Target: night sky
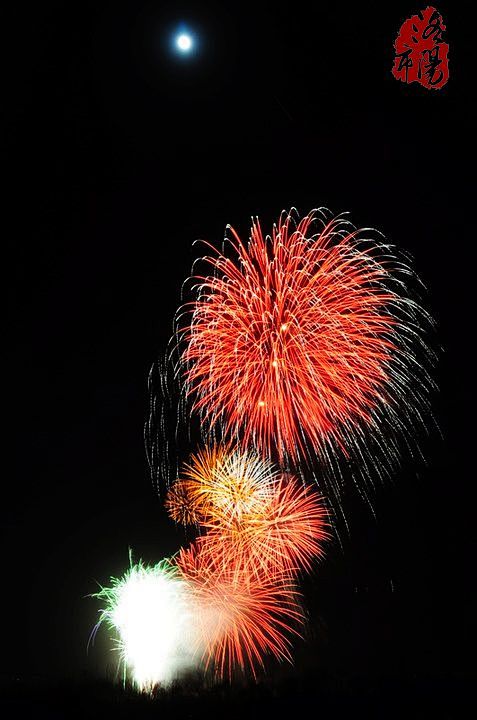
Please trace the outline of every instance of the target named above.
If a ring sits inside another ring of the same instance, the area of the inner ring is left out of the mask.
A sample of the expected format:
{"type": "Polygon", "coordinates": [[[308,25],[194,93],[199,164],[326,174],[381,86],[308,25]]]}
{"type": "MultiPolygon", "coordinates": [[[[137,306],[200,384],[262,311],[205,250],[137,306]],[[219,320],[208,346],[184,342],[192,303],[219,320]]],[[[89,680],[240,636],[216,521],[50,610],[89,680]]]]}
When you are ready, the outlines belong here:
{"type": "Polygon", "coordinates": [[[393,42],[402,22],[425,3],[355,3],[351,13],[340,3],[137,3],[38,3],[17,8],[7,25],[10,65],[5,69],[7,186],[4,238],[9,252],[4,267],[10,317],[7,328],[4,419],[7,459],[3,475],[1,513],[4,612],[1,659],[4,678],[101,676],[113,661],[105,631],[87,655],[86,647],[99,605],[85,596],[127,567],[129,546],[137,557],[154,562],[176,551],[188,538],[166,517],[148,472],[142,429],[148,413],[147,375],[170,337],[182,283],[199,251],[191,246],[197,237],[220,243],[227,222],[247,237],[250,215],[258,215],[268,228],[283,208],[295,206],[303,213],[318,205],[349,212],[355,225],[379,228],[390,241],[413,254],[417,271],[428,289],[426,304],[438,322],[435,342],[444,348],[436,375],[441,390],[432,402],[442,435],[433,430],[421,442],[426,461],[406,462],[394,481],[377,488],[373,499],[376,516],[352,493],[343,500],[351,531],[330,547],[325,561],[304,584],[311,619],[309,639],[296,645],[296,674],[338,673],[447,679],[470,673],[468,643],[474,622],[475,566],[471,494],[474,439],[470,431],[474,323],[468,320],[472,231],[473,198],[468,187],[469,133],[472,123],[463,13],[457,4],[439,2],[450,46],[450,81],[439,92],[399,82],[392,77],[393,42]],[[200,42],[194,57],[178,57],[170,48],[171,33],[184,21],[200,42]]]}

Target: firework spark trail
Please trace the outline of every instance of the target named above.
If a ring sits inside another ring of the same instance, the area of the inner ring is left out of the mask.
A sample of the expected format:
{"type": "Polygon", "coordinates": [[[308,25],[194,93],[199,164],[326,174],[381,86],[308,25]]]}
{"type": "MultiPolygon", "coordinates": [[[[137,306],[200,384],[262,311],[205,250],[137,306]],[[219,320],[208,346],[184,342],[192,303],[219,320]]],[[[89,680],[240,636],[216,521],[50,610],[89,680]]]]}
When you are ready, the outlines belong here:
{"type": "Polygon", "coordinates": [[[367,476],[374,462],[380,475],[398,461],[400,436],[413,440],[414,429],[422,425],[432,381],[429,373],[434,357],[425,342],[426,330],[433,321],[412,296],[409,288],[417,278],[404,258],[381,240],[368,238],[341,217],[325,220],[316,210],[300,220],[292,213],[282,214],[270,237],[264,237],[259,221],[253,221],[250,240],[245,245],[232,228],[229,255],[207,244],[210,254],[203,258],[211,273],[192,277],[194,299],[181,308],[176,318],[179,365],[177,369],[185,396],[192,398],[192,410],[200,416],[204,436],[209,439],[214,433],[255,448],[266,457],[277,455],[281,464],[297,465],[315,455],[328,468],[330,455],[365,461],[363,474],[367,476]],[[374,450],[379,458],[370,460],[374,450]]]}

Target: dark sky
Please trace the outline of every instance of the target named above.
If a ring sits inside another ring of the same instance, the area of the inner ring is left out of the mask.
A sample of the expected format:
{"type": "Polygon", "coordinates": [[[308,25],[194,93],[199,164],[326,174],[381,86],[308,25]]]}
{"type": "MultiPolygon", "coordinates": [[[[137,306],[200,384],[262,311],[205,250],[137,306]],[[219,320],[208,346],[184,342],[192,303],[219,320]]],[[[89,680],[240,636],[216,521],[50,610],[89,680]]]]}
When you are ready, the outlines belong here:
{"type": "Polygon", "coordinates": [[[472,207],[466,178],[471,148],[468,138],[472,121],[463,32],[466,20],[456,3],[437,3],[448,25],[450,83],[439,92],[397,82],[392,76],[393,40],[403,20],[426,3],[355,3],[351,13],[340,3],[136,3],[41,3],[18,7],[6,26],[10,63],[5,70],[7,182],[5,223],[9,257],[3,268],[9,295],[5,420],[7,448],[1,512],[5,641],[0,654],[6,675],[57,675],[103,671],[107,643],[100,639],[88,656],[85,649],[98,606],[84,596],[126,568],[128,547],[149,562],[175,552],[186,538],[165,516],[148,474],[142,434],[148,408],[147,373],[169,338],[182,284],[196,255],[191,243],[199,236],[218,243],[228,222],[246,235],[252,213],[271,223],[283,208],[349,210],[356,225],[380,228],[391,241],[413,253],[417,270],[429,290],[427,302],[438,323],[438,342],[445,348],[437,375],[441,390],[433,406],[443,434],[422,440],[427,463],[409,463],[394,483],[375,491],[375,517],[351,496],[345,503],[351,529],[306,586],[313,638],[297,648],[297,668],[312,672],[321,667],[371,673],[448,675],[469,670],[466,643],[470,635],[475,594],[471,488],[468,378],[472,373],[466,299],[471,241],[465,222],[472,207]],[[168,41],[173,27],[184,20],[200,37],[200,51],[186,62],[169,52],[168,41]]]}

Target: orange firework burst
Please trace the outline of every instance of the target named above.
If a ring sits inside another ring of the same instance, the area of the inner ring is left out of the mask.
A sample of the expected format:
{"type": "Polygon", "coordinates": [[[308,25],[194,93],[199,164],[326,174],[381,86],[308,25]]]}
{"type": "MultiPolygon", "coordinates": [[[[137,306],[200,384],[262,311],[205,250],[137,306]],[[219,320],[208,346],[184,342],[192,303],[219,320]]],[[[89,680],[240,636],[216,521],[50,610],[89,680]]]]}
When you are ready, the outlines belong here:
{"type": "Polygon", "coordinates": [[[197,608],[197,621],[201,630],[201,639],[206,646],[204,661],[207,668],[212,668],[219,677],[231,677],[236,668],[243,670],[249,669],[255,677],[258,668],[263,667],[265,655],[270,654],[279,659],[291,660],[291,638],[295,635],[300,635],[300,627],[304,622],[304,614],[299,602],[300,594],[287,575],[268,577],[263,572],[260,577],[248,573],[248,565],[239,567],[230,555],[228,562],[222,563],[207,546],[192,545],[189,549],[180,551],[177,561],[179,572],[191,588],[197,608]]]}
{"type": "Polygon", "coordinates": [[[171,517],[175,522],[186,525],[199,524],[202,518],[201,508],[197,498],[192,491],[191,484],[186,480],[177,480],[169,489],[165,501],[165,507],[171,517]]]}
{"type": "Polygon", "coordinates": [[[283,213],[271,236],[264,237],[258,219],[252,223],[250,242],[244,244],[232,228],[230,257],[210,246],[211,255],[203,258],[213,274],[194,277],[196,296],[177,317],[180,358],[186,395],[193,397],[193,409],[201,414],[204,428],[221,429],[223,437],[240,437],[245,447],[252,445],[269,458],[276,449],[281,460],[308,457],[310,444],[324,461],[339,448],[346,456],[363,451],[363,429],[371,429],[375,443],[381,447],[383,457],[396,455],[395,436],[420,422],[432,382],[427,369],[432,358],[424,342],[422,327],[430,318],[410,296],[405,283],[414,276],[407,263],[380,241],[366,238],[343,218],[324,219],[325,215],[315,211],[298,221],[293,213],[283,213]]]}
{"type": "Polygon", "coordinates": [[[225,526],[252,518],[264,512],[267,505],[274,492],[274,485],[280,474],[271,463],[263,460],[254,453],[247,453],[234,450],[227,446],[215,446],[211,448],[206,448],[193,455],[190,463],[184,466],[183,479],[178,482],[184,489],[187,495],[186,504],[194,507],[195,516],[199,517],[202,524],[214,523],[225,526]]]}

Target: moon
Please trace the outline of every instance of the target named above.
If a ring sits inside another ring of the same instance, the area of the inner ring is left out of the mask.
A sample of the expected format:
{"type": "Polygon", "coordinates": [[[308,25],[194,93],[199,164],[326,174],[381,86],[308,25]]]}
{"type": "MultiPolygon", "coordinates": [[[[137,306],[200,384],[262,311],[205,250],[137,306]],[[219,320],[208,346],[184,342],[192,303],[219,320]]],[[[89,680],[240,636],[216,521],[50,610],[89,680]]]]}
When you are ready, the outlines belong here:
{"type": "Polygon", "coordinates": [[[180,32],[176,37],[176,46],[181,53],[186,54],[190,52],[193,46],[193,41],[191,35],[185,32],[180,32]]]}

